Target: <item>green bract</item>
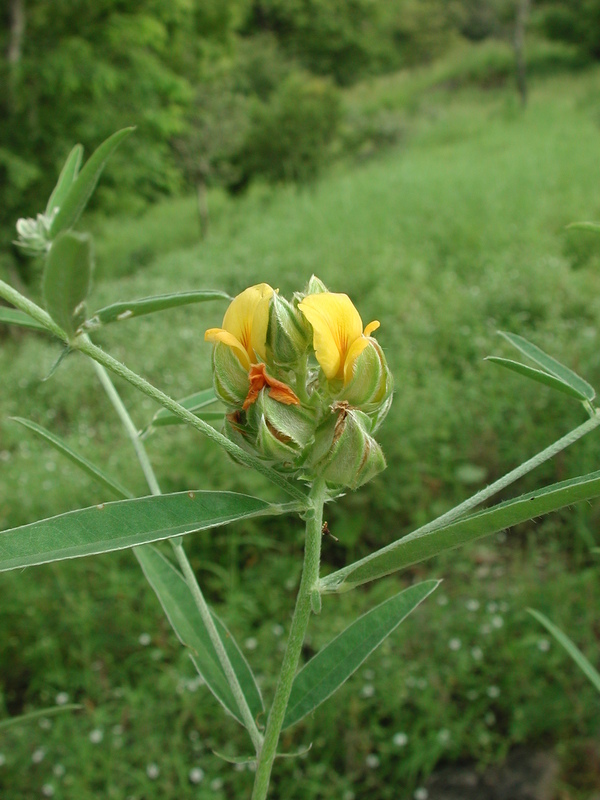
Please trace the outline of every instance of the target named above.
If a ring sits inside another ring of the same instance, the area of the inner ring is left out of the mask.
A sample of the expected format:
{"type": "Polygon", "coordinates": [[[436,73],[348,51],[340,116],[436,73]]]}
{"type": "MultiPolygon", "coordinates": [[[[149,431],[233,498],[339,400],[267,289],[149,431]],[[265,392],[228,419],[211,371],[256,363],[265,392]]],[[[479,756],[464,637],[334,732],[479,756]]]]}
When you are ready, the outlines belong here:
{"type": "Polygon", "coordinates": [[[221,328],[209,329],[205,338],[215,342],[213,354],[214,391],[228,409],[224,427],[225,434],[243,449],[264,459],[274,468],[308,481],[321,477],[333,487],[356,489],[385,468],[385,457],[372,435],[383,420],[391,404],[393,382],[382,348],[368,333],[380,324],[375,321],[363,331],[362,320],[348,297],[329,293],[321,280],[312,276],[306,292],[296,295],[292,303],[273,291],[264,301],[264,284],[247,289],[232,301],[221,328]],[[307,317],[302,306],[305,299],[314,295],[319,297],[317,309],[307,317]]]}

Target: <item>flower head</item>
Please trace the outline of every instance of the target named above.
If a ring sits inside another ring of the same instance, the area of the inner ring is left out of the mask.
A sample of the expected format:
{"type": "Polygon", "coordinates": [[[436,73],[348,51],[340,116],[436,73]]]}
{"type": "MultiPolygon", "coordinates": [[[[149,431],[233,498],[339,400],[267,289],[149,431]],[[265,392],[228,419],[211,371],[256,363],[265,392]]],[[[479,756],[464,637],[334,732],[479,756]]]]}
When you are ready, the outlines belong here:
{"type": "Polygon", "coordinates": [[[369,335],[381,325],[377,320],[369,323],[363,331],[363,324],[359,314],[349,297],[345,294],[326,292],[307,295],[299,304],[300,309],[313,328],[313,344],[316,358],[328,380],[343,380],[344,384],[348,383],[352,377],[356,360],[369,344],[369,335]]]}
{"type": "Polygon", "coordinates": [[[210,328],[205,333],[205,340],[216,343],[221,342],[231,348],[244,368],[249,371],[251,364],[257,363],[259,359],[264,361],[266,357],[265,348],[269,318],[269,304],[274,291],[266,282],[250,287],[235,297],[226,311],[221,328],[210,328]]]}

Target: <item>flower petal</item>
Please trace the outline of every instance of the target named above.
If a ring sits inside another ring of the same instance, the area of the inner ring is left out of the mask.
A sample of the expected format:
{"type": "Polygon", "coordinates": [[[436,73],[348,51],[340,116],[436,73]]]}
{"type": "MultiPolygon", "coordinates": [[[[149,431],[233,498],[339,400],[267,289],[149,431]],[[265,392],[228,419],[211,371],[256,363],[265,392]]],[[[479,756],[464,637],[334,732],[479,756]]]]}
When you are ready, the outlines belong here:
{"type": "Polygon", "coordinates": [[[239,340],[228,331],[220,328],[210,328],[205,333],[205,341],[216,343],[221,342],[234,350],[243,367],[247,370],[250,368],[250,360],[247,352],[239,340]]]}
{"type": "Polygon", "coordinates": [[[258,355],[264,358],[264,345],[268,323],[268,301],[273,293],[273,289],[267,283],[261,283],[248,288],[234,298],[225,313],[222,327],[236,338],[246,351],[249,363],[255,362],[255,353],[253,343],[258,347],[258,355]],[[253,335],[253,330],[255,323],[257,327],[257,333],[253,335]]]}
{"type": "Polygon", "coordinates": [[[344,386],[353,378],[355,364],[358,357],[366,348],[369,344],[369,339],[365,336],[361,336],[353,342],[348,351],[343,368],[343,372],[344,386]]]}
{"type": "Polygon", "coordinates": [[[344,365],[348,351],[354,341],[362,336],[362,321],[358,312],[347,295],[327,292],[305,296],[298,306],[313,328],[313,344],[317,360],[328,380],[342,377],[344,365]]]}
{"type": "Polygon", "coordinates": [[[377,320],[375,320],[371,322],[365,327],[364,334],[364,336],[368,337],[373,332],[379,328],[381,323],[377,320]]]}

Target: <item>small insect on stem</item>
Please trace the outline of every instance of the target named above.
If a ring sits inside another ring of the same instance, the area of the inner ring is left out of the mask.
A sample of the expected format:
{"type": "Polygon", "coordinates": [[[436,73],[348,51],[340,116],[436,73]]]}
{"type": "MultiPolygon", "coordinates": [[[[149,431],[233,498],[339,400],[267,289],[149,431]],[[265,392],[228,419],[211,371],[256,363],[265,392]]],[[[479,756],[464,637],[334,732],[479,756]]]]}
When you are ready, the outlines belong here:
{"type": "Polygon", "coordinates": [[[328,526],[328,522],[324,520],[322,527],[322,535],[331,537],[335,542],[339,542],[338,538],[332,534],[328,526]]]}

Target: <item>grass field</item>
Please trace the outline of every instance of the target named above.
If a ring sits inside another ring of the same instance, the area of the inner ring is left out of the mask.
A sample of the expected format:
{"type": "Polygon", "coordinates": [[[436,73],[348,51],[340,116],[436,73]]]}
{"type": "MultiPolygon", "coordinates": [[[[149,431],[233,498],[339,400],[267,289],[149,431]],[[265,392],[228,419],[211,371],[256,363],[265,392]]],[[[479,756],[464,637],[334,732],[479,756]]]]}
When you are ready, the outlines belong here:
{"type": "MultiPolygon", "coordinates": [[[[600,71],[536,82],[528,109],[521,111],[509,89],[431,89],[412,100],[402,145],[357,164],[339,164],[311,190],[257,187],[240,200],[211,195],[211,233],[200,243],[193,199],[164,203],[137,220],[90,220],[97,237],[97,277],[92,304],[192,288],[223,288],[232,294],[263,280],[289,295],[315,273],[333,290],[350,293],[365,320],[381,319],[379,337],[396,378],[395,402],[381,435],[390,468],[365,489],[347,496],[330,512],[329,525],[341,543],[325,543],[326,568],[344,564],[438,514],[586,419],[577,403],[482,362],[488,353],[511,355],[495,334],[499,328],[527,336],[599,387],[600,238],[565,228],[573,220],[600,219],[597,167],[600,150],[600,71]]],[[[598,508],[585,506],[543,520],[340,598],[328,598],[311,631],[307,656],[352,618],[418,577],[444,577],[444,585],[345,686],[338,701],[325,706],[283,742],[287,750],[314,743],[306,758],[278,762],[273,797],[408,799],[437,764],[460,759],[495,762],[516,744],[557,749],[563,766],[561,798],[582,800],[600,786],[589,752],[598,752],[598,696],[524,610],[534,605],[567,630],[597,663],[600,580],[589,546],[598,546],[598,508]]],[[[66,694],[83,710],[0,731],[0,795],[16,800],[39,796],[62,798],[226,798],[247,796],[252,775],[215,759],[210,749],[245,754],[243,734],[223,718],[208,692],[199,683],[132,557],[126,553],[1,575],[3,612],[0,616],[0,686],[7,715],[53,705],[66,694]]],[[[61,351],[38,335],[0,331],[0,529],[107,499],[98,488],[6,418],[17,413],[46,425],[141,494],[144,480],[88,364],[72,355],[45,381],[61,351]]],[[[188,538],[188,550],[204,584],[270,693],[300,567],[301,526],[277,521],[242,525],[188,538]]],[[[124,323],[96,337],[108,350],[177,398],[210,385],[210,348],[202,341],[205,328],[220,323],[224,308],[215,303],[124,323]]],[[[184,430],[171,428],[147,439],[163,491],[193,488],[231,488],[272,496],[275,491],[184,430]]],[[[594,434],[516,488],[531,487],[599,468],[594,434]]],[[[390,104],[390,78],[357,91],[348,101],[390,104]]],[[[150,402],[118,385],[140,428],[156,411],[150,402]]]]}

